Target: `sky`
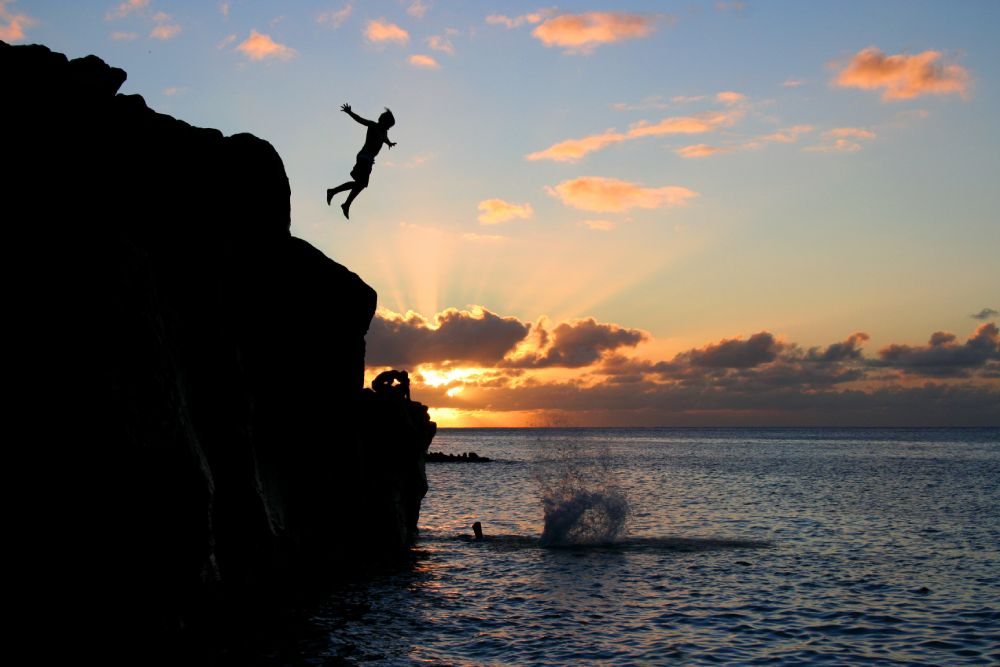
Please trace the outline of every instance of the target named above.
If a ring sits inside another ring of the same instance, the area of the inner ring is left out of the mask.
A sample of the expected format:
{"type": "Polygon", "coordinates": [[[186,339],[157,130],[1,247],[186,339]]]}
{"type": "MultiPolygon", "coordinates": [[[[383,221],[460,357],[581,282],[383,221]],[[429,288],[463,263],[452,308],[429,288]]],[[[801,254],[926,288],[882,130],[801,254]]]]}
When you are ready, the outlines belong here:
{"type": "Polygon", "coordinates": [[[1000,425],[1000,187],[1000,39],[1000,3],[761,1],[496,3],[431,0],[273,2],[0,0],[0,40],[41,44],[74,57],[94,54],[129,73],[121,93],[142,95],[150,107],[198,126],[252,133],[273,143],[283,159],[292,190],[292,231],[357,273],[379,293],[379,310],[367,337],[369,376],[389,367],[409,369],[414,395],[443,426],[866,425],[1000,425]],[[372,120],[389,106],[397,121],[388,136],[399,145],[382,151],[348,221],[325,201],[325,189],[345,182],[365,131],[339,110],[343,102],[372,120]]]}

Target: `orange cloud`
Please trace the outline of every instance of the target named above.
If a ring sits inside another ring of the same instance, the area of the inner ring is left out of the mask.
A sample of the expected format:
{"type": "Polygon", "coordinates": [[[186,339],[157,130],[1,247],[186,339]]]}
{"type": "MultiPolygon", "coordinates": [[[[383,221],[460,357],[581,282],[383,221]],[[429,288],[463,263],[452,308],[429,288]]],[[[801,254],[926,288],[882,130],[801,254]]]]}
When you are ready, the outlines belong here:
{"type": "Polygon", "coordinates": [[[429,69],[436,69],[440,68],[439,63],[431,56],[423,54],[414,54],[408,57],[409,63],[417,67],[429,69]]]}
{"type": "Polygon", "coordinates": [[[737,92],[729,91],[726,91],[716,94],[716,101],[725,104],[730,105],[738,103],[746,99],[745,95],[737,92]]]}
{"type": "Polygon", "coordinates": [[[877,135],[873,132],[862,128],[842,127],[823,132],[823,137],[830,141],[826,143],[808,147],[804,150],[812,152],[855,152],[860,151],[862,147],[856,140],[868,140],[875,139],[877,135]]]}
{"type": "Polygon", "coordinates": [[[855,55],[844,69],[839,72],[833,82],[836,86],[866,89],[883,89],[882,100],[887,101],[912,98],[926,94],[941,95],[955,93],[965,96],[971,85],[971,77],[968,71],[959,65],[936,62],[942,58],[941,52],[929,50],[915,55],[902,54],[887,56],[875,47],[868,47],[855,55]]]}
{"type": "Polygon", "coordinates": [[[600,177],[582,177],[565,181],[552,188],[546,187],[549,194],[558,198],[566,205],[580,209],[598,212],[621,212],[636,208],[644,208],[651,209],[666,206],[681,206],[699,194],[684,187],[671,186],[656,188],[646,188],[639,185],[616,179],[600,177]]]}
{"type": "Polygon", "coordinates": [[[832,152],[856,152],[861,150],[862,146],[856,142],[844,138],[840,138],[828,144],[822,144],[806,147],[804,150],[811,152],[831,153],[832,152]]]}
{"type": "Polygon", "coordinates": [[[503,25],[510,29],[521,26],[526,23],[535,24],[539,23],[546,18],[555,14],[557,8],[547,8],[511,18],[506,16],[498,14],[488,15],[485,20],[488,24],[503,25]]]}
{"type": "Polygon", "coordinates": [[[149,37],[162,40],[168,40],[174,37],[181,32],[182,29],[180,25],[174,24],[164,24],[156,26],[151,32],[149,37]]]}
{"type": "Polygon", "coordinates": [[[441,51],[450,55],[454,55],[455,49],[449,40],[443,36],[436,35],[428,38],[427,41],[428,46],[433,50],[441,51]]]}
{"type": "Polygon", "coordinates": [[[862,139],[872,139],[876,138],[876,134],[872,131],[861,128],[847,127],[840,128],[835,128],[824,133],[824,136],[834,138],[845,138],[852,137],[862,139]]]}
{"type": "Polygon", "coordinates": [[[656,17],[614,12],[587,12],[579,15],[565,14],[546,20],[533,30],[532,34],[545,45],[565,48],[567,53],[589,53],[602,44],[645,37],[655,29],[656,17]]]}
{"type": "Polygon", "coordinates": [[[5,22],[0,24],[0,39],[9,43],[22,40],[25,36],[24,30],[36,24],[36,20],[25,14],[14,14],[7,9],[8,4],[12,4],[11,0],[0,0],[0,21],[5,22]]]}
{"type": "Polygon", "coordinates": [[[809,125],[798,125],[767,135],[760,137],[761,141],[785,143],[793,143],[797,141],[800,134],[811,132],[814,128],[809,125]]]}
{"type": "Polygon", "coordinates": [[[661,136],[675,134],[691,134],[706,133],[734,124],[742,115],[741,111],[734,110],[725,112],[707,112],[693,116],[677,117],[668,117],[655,124],[641,123],[632,126],[627,133],[611,131],[578,139],[570,139],[553,145],[546,149],[526,155],[526,159],[531,160],[549,159],[561,162],[575,162],[589,153],[602,149],[609,145],[628,140],[651,136],[661,136]]]}
{"type": "Polygon", "coordinates": [[[365,29],[365,35],[369,41],[376,42],[394,42],[402,44],[407,42],[409,38],[409,33],[404,29],[393,23],[387,22],[382,19],[370,20],[365,29]]]}
{"type": "Polygon", "coordinates": [[[730,148],[714,146],[706,144],[697,144],[676,149],[674,152],[682,157],[689,158],[700,158],[723,153],[732,152],[730,148]]]}
{"type": "Polygon", "coordinates": [[[640,123],[633,126],[628,133],[628,138],[631,139],[648,136],[660,136],[674,134],[695,134],[711,132],[723,127],[731,126],[743,115],[741,111],[734,110],[725,112],[706,112],[692,116],[666,118],[655,124],[640,123]]]}
{"type": "Polygon", "coordinates": [[[490,199],[479,202],[478,206],[479,214],[478,219],[480,223],[489,225],[502,223],[514,219],[530,219],[533,215],[533,207],[528,203],[520,205],[516,204],[512,204],[500,199],[490,199]]]}
{"type": "Polygon", "coordinates": [[[249,37],[238,45],[236,49],[244,54],[252,60],[263,60],[269,58],[276,58],[280,60],[289,60],[297,54],[293,48],[275,42],[269,35],[260,33],[252,29],[249,37]]]}
{"type": "Polygon", "coordinates": [[[111,33],[110,39],[117,41],[130,41],[135,39],[138,37],[138,33],[131,32],[116,31],[111,33]]]}
{"type": "Polygon", "coordinates": [[[628,138],[625,134],[614,132],[608,132],[601,134],[593,135],[579,139],[570,139],[553,145],[546,149],[532,153],[525,157],[530,161],[548,159],[560,162],[575,162],[591,152],[599,150],[611,144],[623,141],[628,138]]]}
{"type": "Polygon", "coordinates": [[[122,18],[135,11],[144,8],[149,5],[150,0],[126,0],[118,5],[114,10],[108,12],[105,16],[105,20],[109,21],[122,18]]]}

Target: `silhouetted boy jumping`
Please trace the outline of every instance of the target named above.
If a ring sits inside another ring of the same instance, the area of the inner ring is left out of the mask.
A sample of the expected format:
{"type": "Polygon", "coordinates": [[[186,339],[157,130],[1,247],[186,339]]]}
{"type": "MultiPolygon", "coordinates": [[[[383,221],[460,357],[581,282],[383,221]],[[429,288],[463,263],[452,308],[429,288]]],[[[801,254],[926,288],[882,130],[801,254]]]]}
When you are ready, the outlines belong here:
{"type": "Polygon", "coordinates": [[[351,109],[350,105],[345,103],[341,109],[355,120],[368,128],[364,144],[356,158],[356,163],[350,174],[353,179],[335,188],[327,190],[327,202],[329,206],[333,196],[338,193],[347,190],[351,190],[345,202],[341,205],[345,218],[349,218],[349,210],[352,202],[362,190],[368,186],[369,180],[375,157],[379,152],[383,143],[391,148],[397,144],[388,140],[387,132],[395,123],[394,116],[388,108],[380,115],[377,122],[370,121],[355,114],[351,109]]]}

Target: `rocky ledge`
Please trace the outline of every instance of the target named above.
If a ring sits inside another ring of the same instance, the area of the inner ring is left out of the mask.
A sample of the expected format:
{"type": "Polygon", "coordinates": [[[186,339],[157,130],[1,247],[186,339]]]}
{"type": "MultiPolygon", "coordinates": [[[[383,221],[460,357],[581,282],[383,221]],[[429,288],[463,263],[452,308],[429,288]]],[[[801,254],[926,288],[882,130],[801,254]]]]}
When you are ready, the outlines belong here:
{"type": "Polygon", "coordinates": [[[93,641],[159,647],[315,593],[331,581],[355,575],[362,564],[399,555],[413,541],[426,484],[422,461],[435,429],[424,406],[363,390],[365,336],[376,306],[376,293],[357,276],[290,232],[290,187],[281,159],[270,143],[246,133],[228,136],[154,112],[140,96],[117,94],[127,75],[92,56],[71,60],[44,47],[0,44],[0,64],[5,96],[0,115],[6,135],[4,150],[5,218],[18,256],[11,265],[31,287],[24,318],[48,333],[34,376],[42,380],[35,407],[48,416],[26,446],[66,476],[46,475],[43,516],[33,520],[48,533],[53,571],[89,587],[86,596],[61,592],[45,602],[54,610],[73,601],[88,608],[93,641]]]}

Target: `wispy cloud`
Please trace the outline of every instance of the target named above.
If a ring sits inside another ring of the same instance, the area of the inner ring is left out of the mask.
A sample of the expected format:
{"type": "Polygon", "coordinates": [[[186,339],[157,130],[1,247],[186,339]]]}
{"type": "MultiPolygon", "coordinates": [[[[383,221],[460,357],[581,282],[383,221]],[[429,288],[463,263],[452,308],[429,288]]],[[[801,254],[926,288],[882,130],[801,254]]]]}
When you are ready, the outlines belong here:
{"type": "Polygon", "coordinates": [[[443,52],[449,55],[454,55],[455,51],[454,47],[450,41],[444,36],[437,35],[427,38],[427,45],[433,50],[443,52]]]}
{"type": "Polygon", "coordinates": [[[813,131],[813,126],[805,124],[800,124],[758,137],[757,141],[768,143],[774,142],[781,143],[796,143],[801,135],[813,131]]]}
{"type": "Polygon", "coordinates": [[[238,39],[235,34],[230,34],[221,40],[216,46],[217,49],[221,50],[226,48],[238,39]]]}
{"type": "Polygon", "coordinates": [[[699,158],[708,157],[713,155],[731,152],[733,149],[729,147],[723,147],[706,144],[696,144],[679,148],[674,151],[677,155],[687,158],[699,158]]]}
{"type": "Polygon", "coordinates": [[[829,153],[851,153],[860,151],[862,148],[861,144],[846,138],[840,138],[828,143],[808,146],[803,149],[808,152],[829,153]]]}
{"type": "Polygon", "coordinates": [[[624,141],[629,138],[627,134],[611,131],[600,134],[592,135],[578,139],[569,139],[553,145],[546,149],[529,154],[525,158],[533,161],[546,159],[561,162],[575,162],[592,152],[603,149],[607,146],[624,141]]]}
{"type": "Polygon", "coordinates": [[[109,21],[123,18],[128,15],[149,5],[150,0],[126,0],[118,5],[112,10],[109,10],[105,15],[105,20],[109,21]]]}
{"type": "Polygon", "coordinates": [[[717,102],[728,105],[732,105],[740,103],[746,100],[746,95],[732,91],[724,91],[716,94],[715,98],[717,102]]]}
{"type": "Polygon", "coordinates": [[[14,4],[14,0],[0,0],[0,39],[9,43],[17,42],[25,39],[25,29],[30,28],[38,23],[35,19],[23,13],[15,13],[8,9],[8,6],[14,4]]]}
{"type": "Polygon", "coordinates": [[[710,132],[733,125],[742,115],[743,111],[734,109],[725,112],[715,111],[689,116],[665,118],[656,123],[641,122],[634,125],[626,132],[607,131],[603,133],[577,139],[571,139],[555,144],[544,150],[532,153],[525,157],[529,160],[540,160],[547,159],[562,162],[575,162],[592,152],[602,149],[613,144],[644,137],[680,134],[697,134],[710,132]]]}
{"type": "Polygon", "coordinates": [[[252,29],[249,37],[235,48],[252,60],[259,61],[267,59],[289,60],[296,55],[295,49],[274,41],[269,35],[260,33],[252,29]]]}
{"type": "Polygon", "coordinates": [[[186,92],[187,88],[182,86],[172,86],[166,88],[162,91],[164,95],[169,96],[173,96],[181,94],[186,92]]]}
{"type": "Polygon", "coordinates": [[[541,9],[522,15],[511,17],[499,14],[488,15],[485,20],[488,24],[499,25],[505,25],[509,30],[525,24],[538,24],[546,18],[555,14],[557,9],[553,7],[541,9]]]}
{"type": "Polygon", "coordinates": [[[804,85],[806,81],[800,79],[792,78],[788,78],[781,84],[783,87],[794,88],[804,85]]]}
{"type": "Polygon", "coordinates": [[[603,219],[587,219],[589,220],[584,220],[579,223],[582,226],[595,231],[603,231],[605,232],[610,231],[616,228],[616,223],[612,221],[603,219]]]}
{"type": "Polygon", "coordinates": [[[221,15],[222,15],[224,19],[228,19],[229,17],[231,6],[229,2],[220,2],[218,6],[219,11],[221,15]]]}
{"type": "Polygon", "coordinates": [[[876,133],[870,130],[864,128],[848,127],[842,127],[829,130],[823,133],[825,137],[840,138],[876,139],[876,133]]]}
{"type": "Polygon", "coordinates": [[[970,318],[978,320],[983,321],[996,317],[1000,315],[1000,311],[992,308],[984,308],[977,313],[970,315],[970,318]]]}
{"type": "Polygon", "coordinates": [[[549,47],[561,47],[569,54],[588,54],[600,45],[645,37],[653,32],[660,17],[655,16],[614,12],[587,12],[580,14],[564,14],[545,20],[532,31],[532,35],[549,47]]]}
{"type": "Polygon", "coordinates": [[[138,36],[138,34],[134,32],[117,31],[110,33],[110,39],[117,41],[130,41],[135,40],[138,36]]]}
{"type": "Polygon", "coordinates": [[[406,10],[408,14],[417,18],[423,18],[430,8],[430,4],[426,4],[421,0],[412,0],[406,10]]]}
{"type": "Polygon", "coordinates": [[[178,35],[183,30],[179,24],[172,24],[164,23],[154,27],[150,34],[150,37],[161,40],[168,40],[178,35]]]}
{"type": "Polygon", "coordinates": [[[352,3],[348,3],[338,9],[322,12],[316,17],[316,21],[321,24],[325,24],[330,25],[335,28],[338,28],[351,16],[353,9],[352,3]]]}
{"type": "Polygon", "coordinates": [[[741,148],[745,150],[754,150],[759,149],[770,143],[780,143],[787,144],[796,143],[802,135],[813,131],[814,127],[807,124],[801,124],[782,129],[763,135],[754,138],[741,144],[741,148]]]}
{"type": "Polygon", "coordinates": [[[391,167],[409,169],[416,168],[426,163],[436,157],[436,153],[428,153],[411,156],[406,162],[398,163],[388,159],[385,163],[386,167],[391,167]]]}
{"type": "Polygon", "coordinates": [[[500,199],[489,199],[479,202],[478,206],[479,214],[478,219],[481,224],[492,225],[515,219],[530,219],[534,212],[530,203],[520,204],[513,204],[500,199]]]}
{"type": "Polygon", "coordinates": [[[408,57],[408,62],[413,66],[426,69],[436,69],[440,68],[440,65],[432,56],[424,54],[413,54],[408,57]]]}
{"type": "Polygon", "coordinates": [[[858,141],[875,139],[877,135],[872,131],[864,128],[848,127],[842,127],[825,131],[822,136],[827,142],[808,147],[804,150],[812,152],[840,153],[847,152],[856,152],[861,150],[862,146],[858,141]]]}
{"type": "Polygon", "coordinates": [[[404,44],[409,40],[409,33],[404,29],[393,23],[380,19],[376,19],[368,22],[365,29],[364,34],[369,41],[376,43],[395,42],[393,43],[404,44]]]}
{"type": "Polygon", "coordinates": [[[612,178],[598,177],[583,177],[564,181],[553,187],[545,188],[549,194],[560,199],[565,205],[584,210],[599,212],[622,212],[637,208],[653,209],[663,207],[682,206],[699,194],[685,187],[672,186],[649,188],[633,183],[612,178]]]}
{"type": "Polygon", "coordinates": [[[882,100],[888,101],[914,98],[926,94],[958,94],[966,97],[971,87],[972,77],[966,69],[957,64],[941,62],[943,53],[931,50],[912,55],[903,54],[886,55],[874,46],[859,51],[833,80],[834,85],[842,87],[852,87],[871,90],[882,89],[882,100]]]}

